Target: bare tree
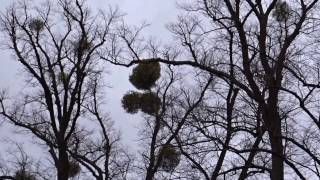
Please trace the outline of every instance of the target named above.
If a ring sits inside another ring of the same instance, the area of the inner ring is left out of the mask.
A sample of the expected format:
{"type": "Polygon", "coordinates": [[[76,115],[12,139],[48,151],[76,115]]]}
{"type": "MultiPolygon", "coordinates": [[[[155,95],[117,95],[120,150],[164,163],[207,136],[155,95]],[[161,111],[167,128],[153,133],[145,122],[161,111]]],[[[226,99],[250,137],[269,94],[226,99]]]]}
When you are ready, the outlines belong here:
{"type": "MultiPolygon", "coordinates": [[[[141,136],[144,149],[142,150],[141,155],[142,156],[138,171],[145,175],[145,180],[160,179],[171,179],[180,176],[178,168],[181,158],[181,153],[177,139],[178,135],[184,128],[185,124],[190,117],[193,111],[202,101],[209,86],[213,79],[209,77],[205,83],[200,85],[198,90],[194,92],[190,92],[187,88],[181,87],[178,84],[182,82],[180,77],[170,65],[162,68],[161,73],[165,73],[160,77],[160,69],[158,63],[139,63],[133,70],[129,78],[131,82],[139,91],[131,91],[124,96],[122,101],[124,109],[129,113],[135,113],[140,110],[145,114],[143,124],[145,128],[141,129],[141,136]],[[159,77],[160,81],[156,83],[159,77]]],[[[164,50],[163,52],[159,52],[168,57],[173,58],[177,56],[177,52],[169,50],[169,51],[164,50]]],[[[155,50],[152,46],[152,41],[150,45],[151,52],[155,50]]]]}
{"type": "Polygon", "coordinates": [[[121,15],[111,7],[107,13],[99,11],[96,15],[92,15],[85,2],[80,0],[73,1],[67,0],[59,0],[57,1],[47,1],[46,6],[35,6],[25,1],[19,1],[8,8],[6,13],[1,16],[1,28],[8,41],[7,46],[15,56],[15,58],[23,68],[26,77],[27,87],[20,97],[10,98],[3,92],[0,97],[0,113],[5,120],[24,130],[28,131],[34,136],[47,148],[56,168],[58,180],[66,180],[78,174],[81,168],[80,164],[87,169],[98,179],[111,179],[114,173],[124,175],[128,169],[122,168],[128,166],[128,154],[123,155],[116,149],[119,138],[110,131],[111,128],[107,122],[108,118],[100,110],[101,102],[97,100],[97,92],[102,84],[97,84],[103,73],[103,68],[97,54],[105,52],[108,48],[107,44],[114,38],[113,31],[121,15]],[[100,142],[95,142],[85,137],[91,133],[87,125],[94,122],[102,134],[100,142]],[[87,121],[88,116],[92,121],[87,121]]]}
{"type": "MultiPolygon", "coordinates": [[[[317,151],[318,145],[315,133],[319,132],[319,112],[313,108],[318,107],[317,96],[319,85],[319,66],[315,59],[319,55],[317,30],[318,24],[318,0],[302,1],[249,1],[229,1],[195,0],[188,4],[184,3],[180,6],[188,13],[179,18],[178,22],[168,27],[182,44],[181,60],[171,59],[160,56],[152,58],[141,58],[149,55],[141,53],[141,48],[137,47],[139,40],[139,31],[123,37],[124,41],[135,60],[120,59],[107,56],[102,58],[116,65],[130,66],[139,63],[159,62],[172,65],[187,65],[202,72],[206,72],[220,79],[222,84],[230,84],[223,89],[227,92],[231,85],[231,95],[239,93],[242,97],[232,108],[235,113],[238,108],[243,119],[239,127],[234,127],[237,131],[231,130],[240,139],[256,139],[243,148],[227,146],[228,131],[223,135],[222,150],[218,150],[218,160],[214,158],[218,163],[214,172],[208,179],[217,179],[217,174],[223,176],[233,173],[241,179],[247,178],[253,174],[262,177],[269,174],[271,179],[282,179],[293,175],[305,180],[309,177],[318,177],[319,159],[317,151]],[[226,150],[233,153],[240,157],[241,161],[235,162],[229,166],[224,164],[224,171],[219,172],[219,167],[226,150]],[[245,137],[237,132],[247,132],[245,137]]],[[[197,129],[201,131],[207,130],[213,131],[205,126],[197,129]]],[[[231,99],[226,97],[227,103],[224,107],[227,109],[231,99]]],[[[214,110],[209,117],[216,117],[214,110]]],[[[196,121],[201,121],[208,117],[204,116],[196,121]]],[[[210,138],[221,138],[218,134],[210,138]]],[[[228,109],[225,113],[228,117],[228,109]]],[[[213,97],[211,101],[217,100],[213,97]]],[[[202,135],[207,135],[205,131],[202,135]]],[[[224,120],[228,122],[228,118],[224,120]]]]}
{"type": "Polygon", "coordinates": [[[5,158],[1,158],[0,171],[1,172],[0,179],[3,180],[9,179],[16,180],[24,179],[29,180],[33,180],[40,179],[49,180],[50,178],[50,172],[49,170],[45,168],[48,167],[43,160],[36,160],[34,157],[27,154],[23,145],[12,141],[5,142],[11,145],[10,149],[9,147],[5,153],[6,157],[5,158]]]}
{"type": "Polygon", "coordinates": [[[49,5],[44,8],[32,8],[26,2],[11,8],[1,17],[2,29],[9,41],[8,46],[24,68],[28,86],[23,96],[11,99],[3,92],[0,97],[0,113],[7,121],[31,133],[47,147],[55,165],[58,179],[65,180],[78,174],[82,166],[96,179],[129,179],[128,173],[132,168],[132,158],[119,143],[120,137],[111,126],[108,115],[102,111],[102,96],[100,90],[102,71],[100,59],[126,67],[137,65],[129,79],[139,91],[132,91],[124,96],[122,102],[128,113],[144,112],[143,142],[145,146],[136,170],[137,175],[143,174],[147,180],[158,179],[254,179],[269,178],[275,180],[292,178],[315,179],[320,177],[319,136],[320,126],[319,95],[320,67],[317,61],[319,57],[319,39],[318,0],[304,0],[286,1],[274,0],[266,1],[238,0],[232,1],[196,0],[180,5],[186,14],[178,17],[178,21],[168,26],[169,30],[175,35],[177,44],[163,46],[153,42],[145,42],[141,35],[144,25],[132,29],[124,25],[116,26],[120,15],[111,9],[109,14],[100,13],[96,16],[91,16],[83,1],[58,0],[56,5],[49,5]],[[173,66],[188,66],[187,74],[183,69],[173,68],[173,66]],[[159,72],[167,72],[158,84],[159,72]],[[95,131],[90,130],[89,124],[93,126],[95,131]],[[160,62],[167,66],[159,66],[160,62]]]}
{"type": "Polygon", "coordinates": [[[127,151],[120,141],[121,140],[120,133],[113,128],[112,121],[109,119],[108,114],[103,113],[100,107],[104,104],[102,100],[104,95],[99,90],[102,83],[101,80],[96,79],[92,81],[93,90],[90,103],[85,105],[85,109],[90,113],[86,117],[92,122],[95,128],[93,132],[83,129],[77,131],[71,141],[68,151],[72,157],[85,167],[86,167],[93,177],[94,177],[98,180],[123,179],[127,179],[130,175],[134,159],[132,155],[127,151]]]}

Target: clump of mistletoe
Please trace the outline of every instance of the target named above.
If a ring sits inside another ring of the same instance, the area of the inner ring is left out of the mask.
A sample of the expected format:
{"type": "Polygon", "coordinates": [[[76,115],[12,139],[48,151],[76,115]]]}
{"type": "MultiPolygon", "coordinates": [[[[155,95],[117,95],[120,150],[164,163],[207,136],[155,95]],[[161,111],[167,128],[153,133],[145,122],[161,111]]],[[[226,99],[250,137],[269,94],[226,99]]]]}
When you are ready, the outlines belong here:
{"type": "Polygon", "coordinates": [[[285,1],[278,1],[275,6],[275,8],[272,15],[273,15],[273,16],[277,21],[282,22],[286,21],[288,20],[290,16],[291,10],[287,2],[285,1]]]}
{"type": "Polygon", "coordinates": [[[122,106],[127,112],[132,114],[136,113],[140,110],[145,113],[151,115],[155,115],[160,110],[161,100],[156,93],[152,92],[152,88],[156,85],[156,81],[160,78],[160,72],[161,70],[159,62],[149,62],[147,63],[140,63],[133,69],[132,73],[129,78],[130,81],[137,89],[143,91],[141,92],[131,91],[125,94],[122,99],[122,106]]]}

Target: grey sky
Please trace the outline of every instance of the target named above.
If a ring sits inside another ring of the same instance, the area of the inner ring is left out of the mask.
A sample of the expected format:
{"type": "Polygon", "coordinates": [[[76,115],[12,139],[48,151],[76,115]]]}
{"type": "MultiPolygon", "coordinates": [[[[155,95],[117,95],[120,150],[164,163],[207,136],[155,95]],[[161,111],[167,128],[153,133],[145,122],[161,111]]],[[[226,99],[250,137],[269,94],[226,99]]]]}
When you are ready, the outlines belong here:
{"type": "MultiPolygon", "coordinates": [[[[87,0],[87,1],[93,9],[108,7],[108,4],[117,5],[122,12],[126,13],[125,22],[133,25],[137,25],[144,21],[151,24],[145,31],[146,36],[154,36],[163,41],[170,39],[169,32],[165,29],[165,24],[172,22],[176,18],[177,12],[174,0],[87,0]]],[[[116,128],[120,129],[123,136],[124,144],[130,143],[132,146],[132,142],[137,139],[137,130],[135,127],[139,124],[138,115],[133,116],[125,113],[120,104],[121,96],[128,90],[133,89],[128,80],[129,69],[112,66],[110,65],[108,69],[109,74],[106,77],[106,83],[112,87],[105,89],[107,103],[106,108],[110,112],[112,120],[115,121],[116,128]]],[[[23,87],[17,82],[21,81],[22,77],[19,70],[21,67],[12,57],[8,51],[1,46],[0,53],[1,53],[0,76],[0,89],[6,88],[11,92],[18,92],[23,87]]],[[[1,0],[0,10],[3,13],[6,7],[16,0],[1,0]]],[[[0,139],[10,136],[6,127],[2,126],[0,129],[0,139]]]]}

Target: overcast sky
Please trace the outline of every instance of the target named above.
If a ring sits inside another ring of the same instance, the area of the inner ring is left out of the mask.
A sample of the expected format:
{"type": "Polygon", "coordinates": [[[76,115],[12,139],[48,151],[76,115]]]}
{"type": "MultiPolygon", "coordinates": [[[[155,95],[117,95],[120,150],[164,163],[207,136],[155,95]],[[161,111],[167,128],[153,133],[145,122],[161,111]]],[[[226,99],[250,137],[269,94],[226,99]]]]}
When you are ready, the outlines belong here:
{"type": "MultiPolygon", "coordinates": [[[[158,37],[161,41],[166,41],[170,39],[170,35],[164,25],[170,22],[173,22],[176,17],[178,11],[176,8],[175,0],[88,0],[88,2],[93,9],[108,7],[109,3],[114,6],[118,6],[120,10],[126,14],[125,19],[127,23],[132,25],[136,24],[137,25],[144,21],[152,25],[145,30],[146,36],[153,36],[158,37]]],[[[137,130],[136,128],[139,123],[139,119],[137,115],[133,116],[125,113],[120,104],[121,98],[124,93],[133,88],[128,81],[128,77],[130,70],[128,69],[112,66],[108,68],[109,73],[106,78],[106,83],[112,87],[105,90],[107,103],[107,111],[111,113],[111,117],[115,122],[116,128],[120,129],[123,136],[124,144],[130,144],[130,146],[135,146],[134,141],[137,140],[137,130]]],[[[1,47],[0,51],[1,55],[0,72],[0,90],[5,88],[9,90],[9,92],[14,93],[20,90],[22,88],[18,82],[23,78],[20,73],[21,67],[13,58],[8,51],[1,47]]],[[[12,130],[8,130],[7,126],[2,125],[0,128],[0,139],[5,139],[12,136],[8,132],[12,132],[12,130]]],[[[0,9],[3,14],[6,7],[16,0],[0,0],[1,4],[0,9]]]]}

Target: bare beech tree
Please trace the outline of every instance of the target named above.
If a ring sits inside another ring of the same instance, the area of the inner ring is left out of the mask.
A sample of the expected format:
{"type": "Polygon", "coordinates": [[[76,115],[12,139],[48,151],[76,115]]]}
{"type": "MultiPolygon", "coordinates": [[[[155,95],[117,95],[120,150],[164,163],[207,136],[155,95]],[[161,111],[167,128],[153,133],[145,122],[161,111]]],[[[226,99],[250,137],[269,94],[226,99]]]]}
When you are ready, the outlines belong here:
{"type": "Polygon", "coordinates": [[[15,56],[15,58],[23,68],[26,77],[27,87],[20,97],[10,98],[3,92],[0,97],[0,114],[7,121],[24,130],[28,131],[40,141],[49,151],[55,166],[58,180],[66,180],[73,176],[77,176],[84,166],[97,179],[125,178],[131,159],[124,150],[120,151],[119,137],[111,127],[108,118],[101,110],[101,100],[98,100],[98,91],[102,84],[97,84],[102,77],[103,69],[98,54],[109,49],[108,43],[113,39],[113,31],[121,17],[118,11],[111,9],[106,13],[101,11],[92,15],[85,2],[80,0],[58,0],[56,1],[49,1],[43,6],[35,6],[31,3],[26,1],[20,1],[12,5],[1,17],[1,28],[8,41],[7,46],[15,56]],[[101,132],[101,136],[90,136],[92,129],[101,132]],[[92,126],[96,128],[87,129],[92,126]]]}

